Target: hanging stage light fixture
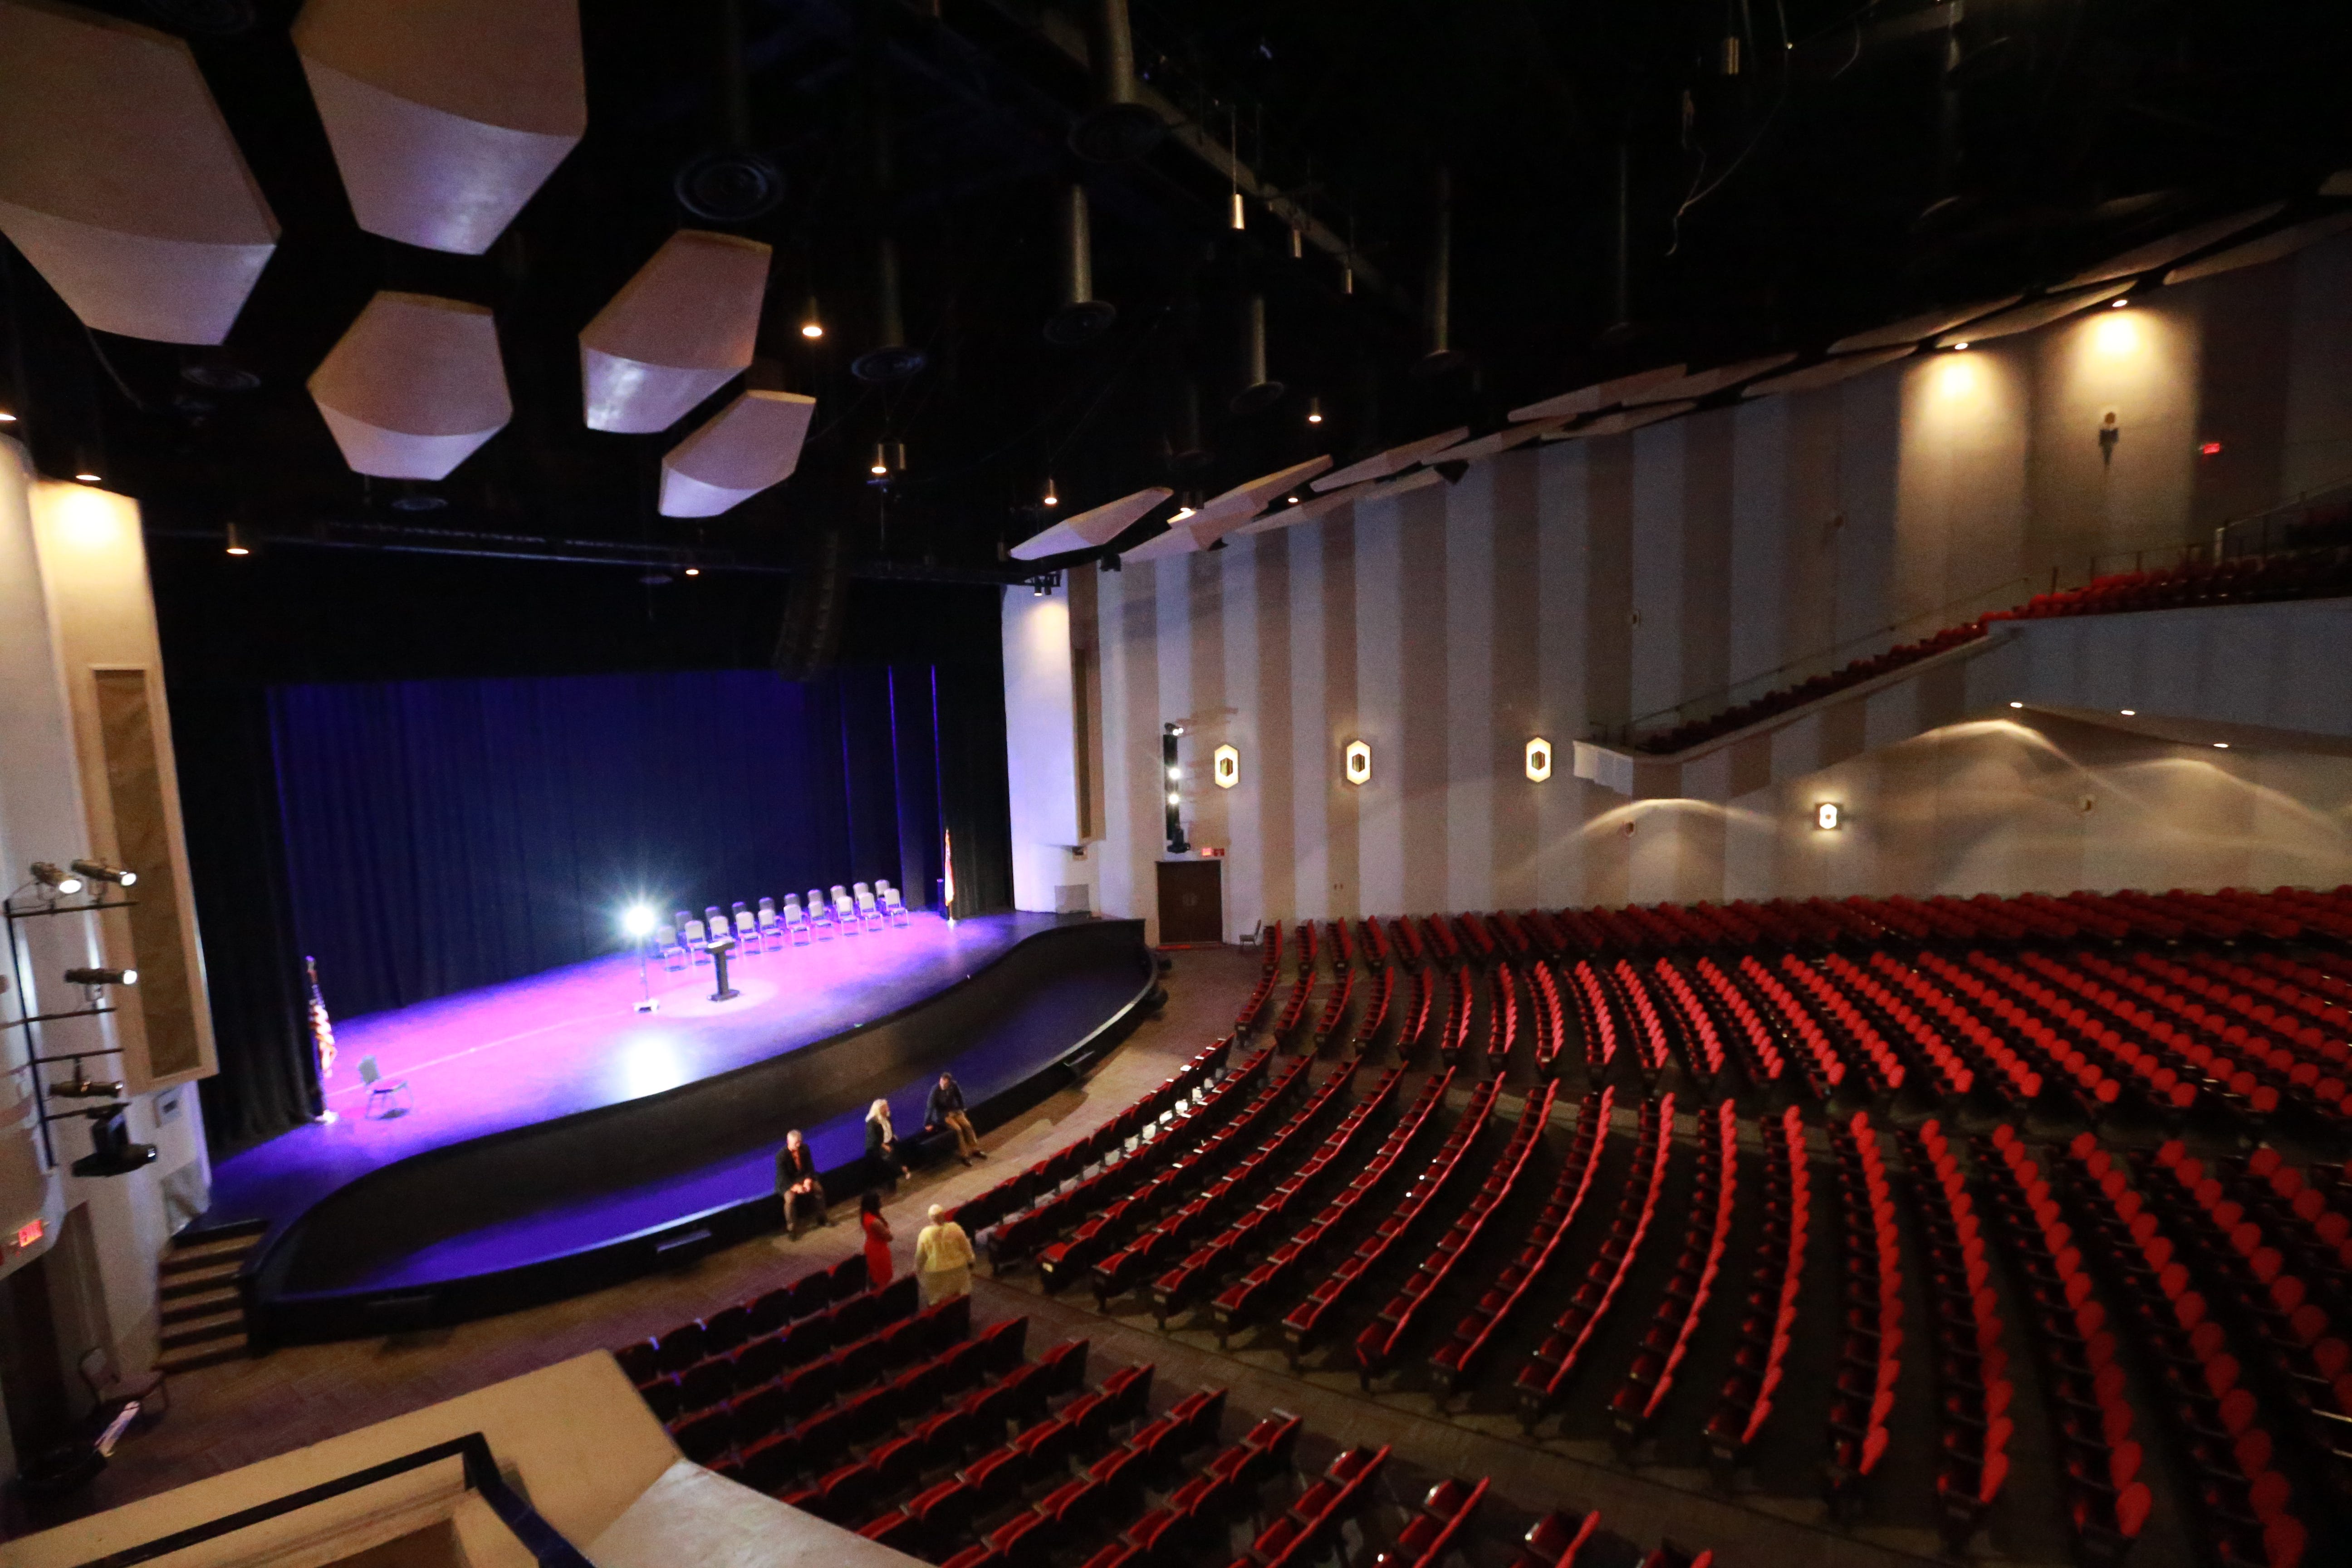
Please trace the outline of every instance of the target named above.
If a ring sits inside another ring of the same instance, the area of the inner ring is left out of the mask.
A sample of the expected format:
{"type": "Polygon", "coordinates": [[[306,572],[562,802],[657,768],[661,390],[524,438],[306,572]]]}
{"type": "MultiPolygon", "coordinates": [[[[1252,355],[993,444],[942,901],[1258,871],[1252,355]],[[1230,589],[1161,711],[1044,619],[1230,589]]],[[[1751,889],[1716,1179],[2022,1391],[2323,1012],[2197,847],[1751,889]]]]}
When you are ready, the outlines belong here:
{"type": "Polygon", "coordinates": [[[104,881],[126,888],[135,885],[139,879],[136,871],[86,858],[78,858],[71,862],[71,869],[90,881],[104,881]]]}
{"type": "Polygon", "coordinates": [[[1045,324],[1044,334],[1049,342],[1066,346],[1086,342],[1109,328],[1117,319],[1116,306],[1093,297],[1089,205],[1084,185],[1073,180],[1064,187],[1058,205],[1061,223],[1062,301],[1045,324]]]}
{"type": "Polygon", "coordinates": [[[1267,367],[1265,303],[1263,294],[1254,292],[1246,299],[1243,317],[1243,352],[1244,384],[1230,402],[1233,413],[1245,416],[1265,411],[1281,399],[1286,389],[1282,382],[1270,378],[1267,367]]]}
{"type": "Polygon", "coordinates": [[[1088,57],[1095,69],[1095,104],[1074,122],[1067,140],[1071,149],[1078,157],[1096,163],[1129,162],[1148,153],[1163,137],[1167,128],[1157,113],[1141,102],[1135,79],[1133,44],[1126,0],[1097,0],[1091,12],[1088,57]]]}

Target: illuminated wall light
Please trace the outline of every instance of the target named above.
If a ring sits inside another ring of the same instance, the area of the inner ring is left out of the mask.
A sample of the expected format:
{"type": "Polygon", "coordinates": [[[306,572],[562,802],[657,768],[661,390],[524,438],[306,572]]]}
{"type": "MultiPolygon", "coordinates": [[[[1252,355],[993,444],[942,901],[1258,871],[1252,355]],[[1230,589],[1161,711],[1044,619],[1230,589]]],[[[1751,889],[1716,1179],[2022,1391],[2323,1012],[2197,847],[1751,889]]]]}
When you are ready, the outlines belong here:
{"type": "Polygon", "coordinates": [[[1372,754],[1369,743],[1361,740],[1351,740],[1346,745],[1343,755],[1343,771],[1346,781],[1350,784],[1362,785],[1370,780],[1372,770],[1372,754]]]}
{"type": "Polygon", "coordinates": [[[1213,754],[1213,779],[1218,788],[1228,789],[1235,787],[1240,780],[1240,753],[1235,746],[1228,743],[1218,746],[1213,754]]]}
{"type": "Polygon", "coordinates": [[[1524,756],[1524,766],[1527,778],[1533,782],[1540,783],[1548,781],[1551,775],[1553,764],[1553,748],[1547,739],[1537,737],[1527,741],[1524,756]]]}
{"type": "Polygon", "coordinates": [[[2230,742],[2217,742],[2212,743],[2214,749],[2230,749],[2230,742]]]}
{"type": "Polygon", "coordinates": [[[1172,807],[1181,804],[1181,796],[1177,792],[1171,791],[1166,796],[1167,804],[1172,807]]]}
{"type": "Polygon", "coordinates": [[[2222,451],[2222,443],[2216,441],[2205,441],[2199,446],[2200,455],[2209,457],[2218,455],[2222,451]]]}
{"type": "Polygon", "coordinates": [[[2012,700],[2007,705],[2013,710],[2021,710],[2025,705],[2021,701],[2012,700]]]}
{"type": "Polygon", "coordinates": [[[2136,716],[2137,710],[2130,709],[2118,710],[2121,716],[2136,716]]]}
{"type": "Polygon", "coordinates": [[[1814,826],[1818,831],[1836,831],[1842,827],[1843,820],[1841,804],[1832,802],[1821,802],[1814,806],[1814,826]]]}
{"type": "Polygon", "coordinates": [[[1964,341],[1951,344],[1952,352],[1958,353],[1969,351],[1971,345],[1969,342],[1964,341]]]}

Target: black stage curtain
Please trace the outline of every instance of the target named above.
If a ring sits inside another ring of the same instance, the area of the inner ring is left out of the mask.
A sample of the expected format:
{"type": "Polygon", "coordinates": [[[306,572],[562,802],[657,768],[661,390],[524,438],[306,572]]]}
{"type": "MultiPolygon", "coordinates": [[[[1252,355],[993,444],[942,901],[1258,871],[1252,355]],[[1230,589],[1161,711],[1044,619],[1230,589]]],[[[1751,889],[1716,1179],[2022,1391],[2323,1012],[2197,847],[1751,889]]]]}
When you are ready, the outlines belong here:
{"type": "Polygon", "coordinates": [[[313,685],[274,689],[268,700],[297,935],[318,961],[324,994],[337,1013],[370,1013],[546,970],[622,948],[621,911],[642,901],[662,914],[884,878],[901,885],[919,906],[929,900],[902,875],[896,686],[929,682],[929,669],[851,668],[798,684],[756,670],[313,685]]]}
{"type": "Polygon", "coordinates": [[[275,1135],[315,1115],[321,1107],[307,1021],[307,996],[286,875],[267,702],[259,689],[198,685],[169,690],[176,768],[220,1072],[200,1083],[208,1143],[215,1158],[275,1135]]]}

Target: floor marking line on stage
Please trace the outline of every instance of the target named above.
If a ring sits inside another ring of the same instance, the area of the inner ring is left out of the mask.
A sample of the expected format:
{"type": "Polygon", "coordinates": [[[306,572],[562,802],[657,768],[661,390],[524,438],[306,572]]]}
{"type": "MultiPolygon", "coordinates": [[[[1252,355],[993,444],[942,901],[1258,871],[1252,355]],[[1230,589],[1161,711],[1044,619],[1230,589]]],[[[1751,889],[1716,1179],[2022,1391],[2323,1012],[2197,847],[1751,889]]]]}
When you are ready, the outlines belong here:
{"type": "MultiPolygon", "coordinates": [[[[491,1050],[539,1035],[575,1027],[591,1023],[606,1016],[602,1009],[596,1012],[521,1031],[478,1045],[414,1066],[401,1066],[396,1070],[401,1076],[415,1076],[483,1051],[491,1050]]],[[[328,1099],[366,1091],[366,1084],[354,1084],[331,1091],[328,1099]]]]}

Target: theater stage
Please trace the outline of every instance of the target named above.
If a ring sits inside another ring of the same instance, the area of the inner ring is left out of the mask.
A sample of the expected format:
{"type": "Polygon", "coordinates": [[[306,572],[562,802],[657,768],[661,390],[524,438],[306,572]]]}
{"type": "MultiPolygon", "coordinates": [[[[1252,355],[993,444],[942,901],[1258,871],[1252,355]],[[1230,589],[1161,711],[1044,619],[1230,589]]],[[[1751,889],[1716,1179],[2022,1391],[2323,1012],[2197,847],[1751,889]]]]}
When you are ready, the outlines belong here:
{"type": "Polygon", "coordinates": [[[1154,967],[1139,923],[1011,913],[950,922],[919,912],[908,926],[739,959],[730,978],[741,995],[711,1003],[711,969],[651,970],[657,1011],[641,1015],[635,959],[614,956],[338,1025],[339,1064],[327,1096],[335,1121],[296,1129],[220,1163],[204,1230],[257,1222],[268,1226],[247,1281],[249,1331],[257,1343],[341,1336],[462,1320],[599,1287],[740,1239],[775,1224],[772,1159],[787,1128],[803,1127],[837,1197],[862,1185],[863,1113],[872,1098],[887,1095],[902,1136],[919,1127],[925,1093],[941,1068],[955,1072],[982,1128],[1060,1086],[1129,1026],[1154,988],[1154,967]],[[370,1117],[356,1063],[372,1054],[388,1080],[406,1079],[405,1114],[370,1117]]]}

